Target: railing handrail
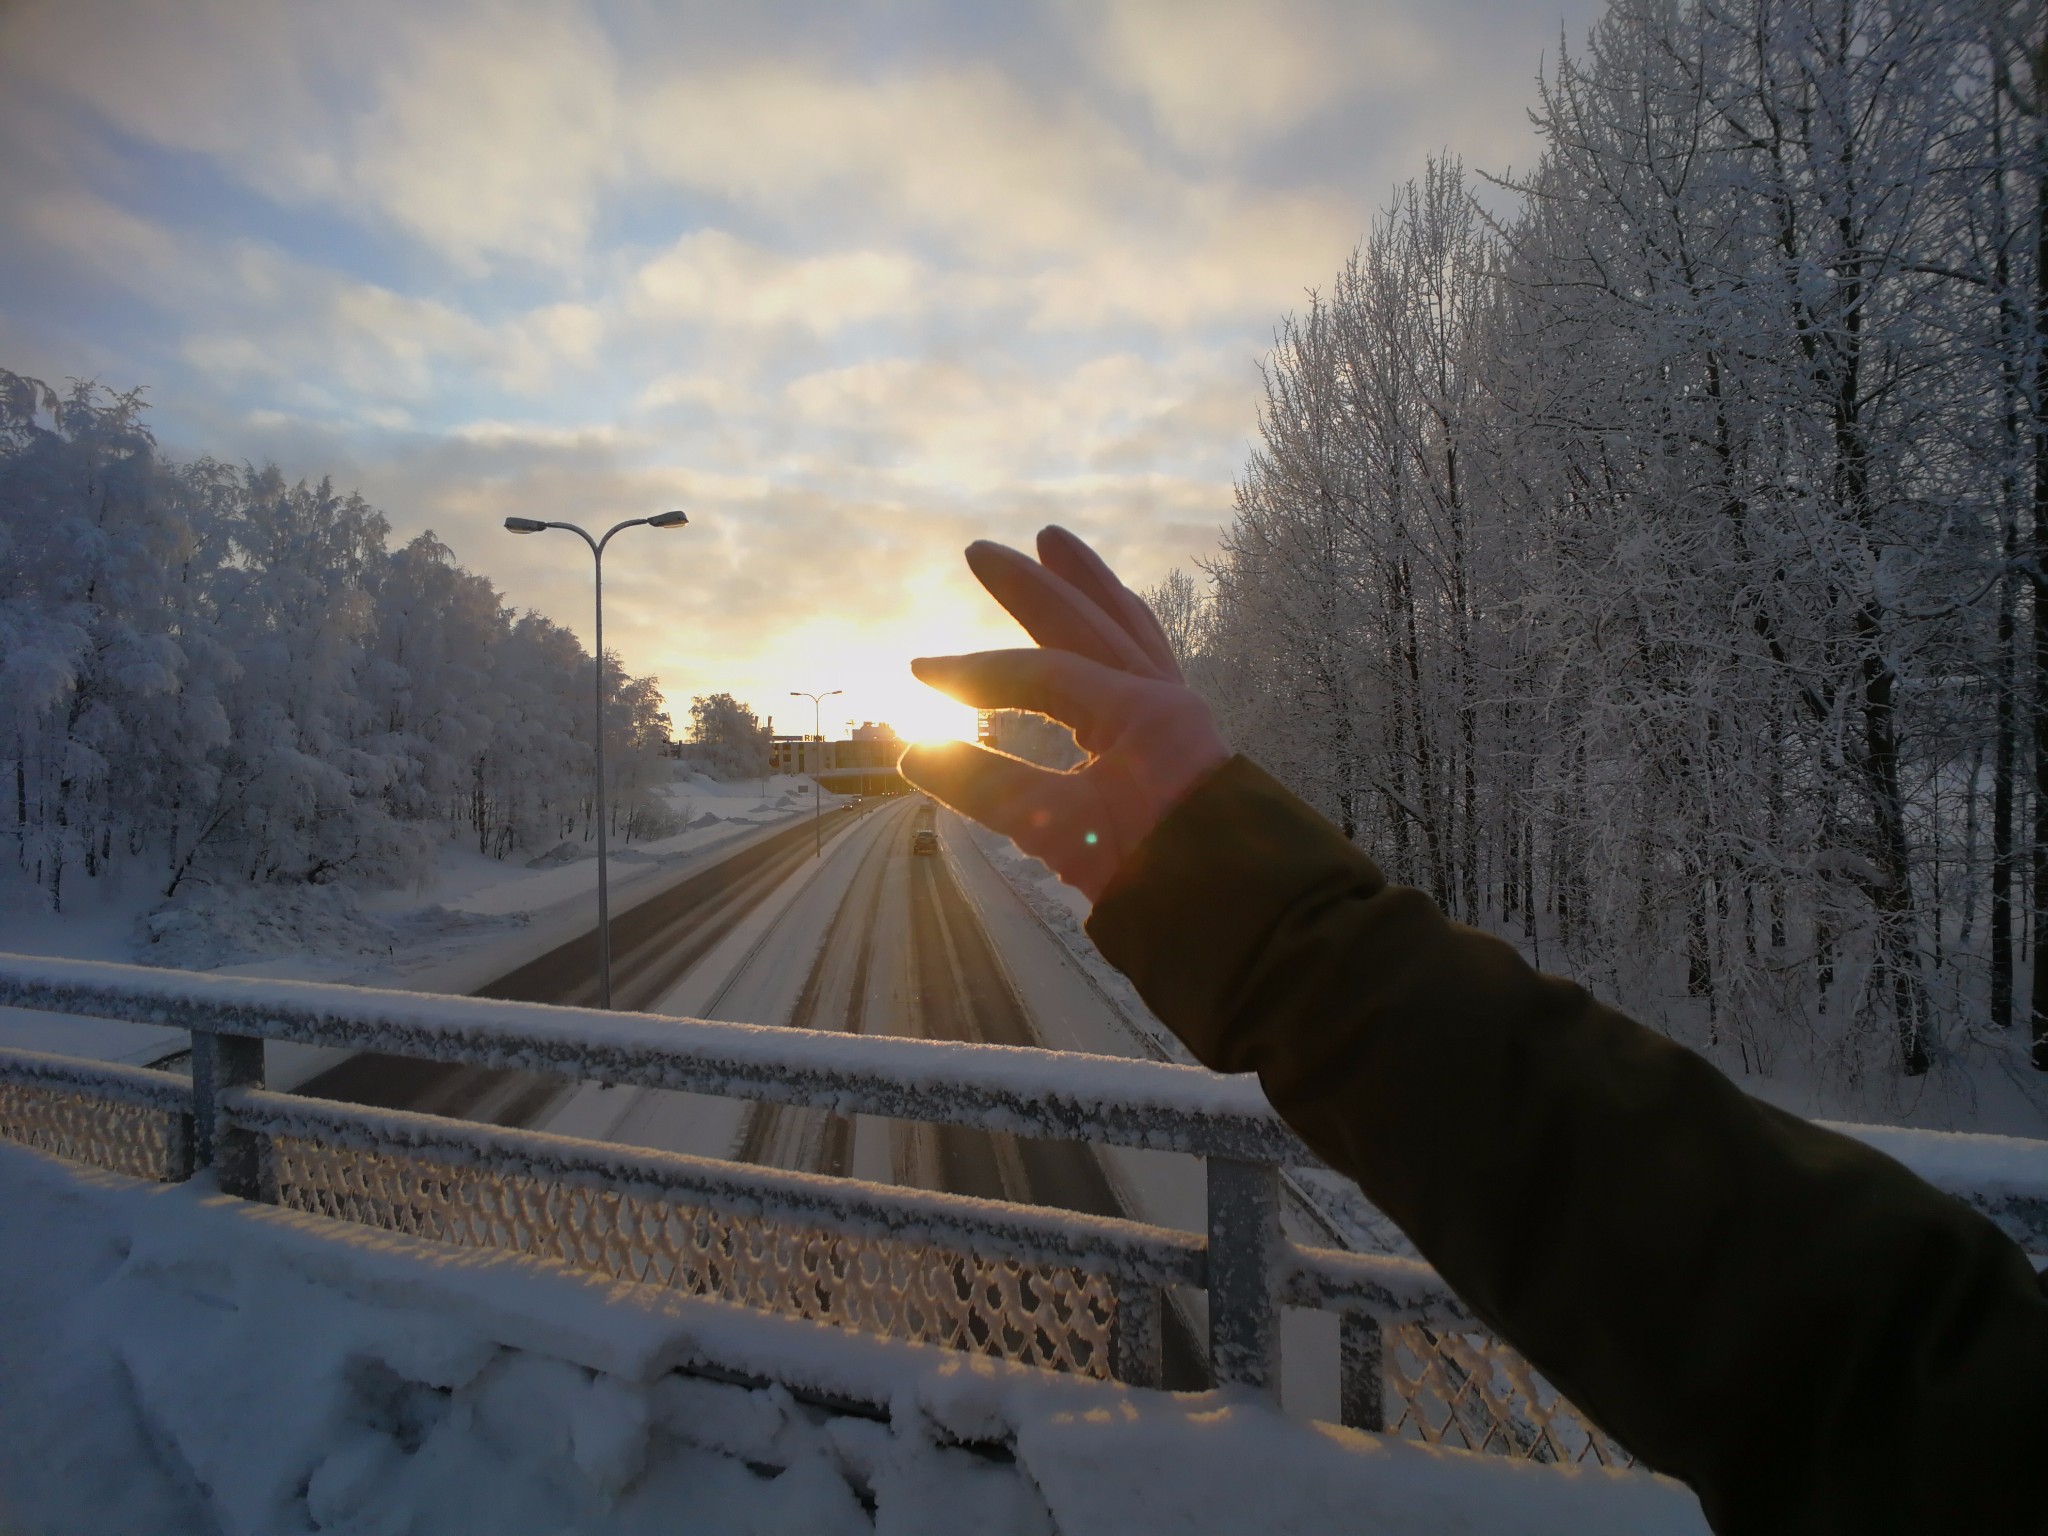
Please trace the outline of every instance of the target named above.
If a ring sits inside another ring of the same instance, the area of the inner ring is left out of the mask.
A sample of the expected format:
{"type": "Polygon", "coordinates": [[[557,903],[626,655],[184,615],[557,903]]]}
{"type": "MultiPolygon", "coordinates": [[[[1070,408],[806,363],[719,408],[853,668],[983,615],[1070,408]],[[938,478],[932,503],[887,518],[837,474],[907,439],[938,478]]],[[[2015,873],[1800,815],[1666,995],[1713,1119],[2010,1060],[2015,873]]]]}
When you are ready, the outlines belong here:
{"type": "Polygon", "coordinates": [[[192,1106],[192,1083],[179,1074],[125,1064],[101,1062],[34,1050],[9,1047],[0,1049],[0,1081],[13,1081],[44,1088],[75,1091],[106,1100],[174,1114],[189,1114],[192,1106]]]}
{"type": "MultiPolygon", "coordinates": [[[[224,976],[0,952],[0,1006],[125,1019],[241,1037],[292,1041],[589,1080],[713,1094],[1011,1132],[1294,1166],[1322,1166],[1266,1102],[1255,1080],[1173,1063],[1016,1047],[836,1033],[341,985],[224,976]]],[[[1987,1210],[2023,1209],[2033,1224],[2048,1231],[2048,1140],[1848,1123],[1821,1123],[1891,1155],[1938,1188],[1987,1210]]]]}
{"type": "Polygon", "coordinates": [[[1321,1165],[1266,1102],[1256,1080],[1170,1063],[1010,1046],[843,1033],[309,982],[218,976],[104,962],[61,960],[0,952],[0,1006],[125,1019],[248,1039],[276,1040],[530,1072],[554,1077],[817,1106],[842,1114],[867,1114],[1290,1166],[1321,1165]]]}
{"type": "Polygon", "coordinates": [[[883,1185],[837,1176],[739,1164],[689,1154],[586,1140],[548,1132],[492,1126],[412,1112],[372,1108],[239,1087],[223,1093],[223,1107],[231,1124],[268,1136],[294,1137],[369,1151],[421,1154],[443,1163],[542,1168],[554,1179],[624,1194],[645,1193],[731,1214],[823,1223],[850,1234],[906,1239],[1034,1264],[1075,1266],[1171,1286],[1206,1284],[1206,1243],[1196,1235],[1121,1217],[1099,1216],[951,1193],[883,1185]]]}

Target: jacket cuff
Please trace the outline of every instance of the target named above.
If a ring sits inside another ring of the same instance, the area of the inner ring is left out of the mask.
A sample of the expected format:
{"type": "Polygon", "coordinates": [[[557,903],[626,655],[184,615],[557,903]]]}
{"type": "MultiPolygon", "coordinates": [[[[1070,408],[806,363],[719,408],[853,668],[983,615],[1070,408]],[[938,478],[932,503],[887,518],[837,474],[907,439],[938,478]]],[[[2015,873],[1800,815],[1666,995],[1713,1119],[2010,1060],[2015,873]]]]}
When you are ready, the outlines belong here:
{"type": "Polygon", "coordinates": [[[1384,875],[1328,822],[1245,757],[1239,754],[1211,773],[1170,810],[1119,867],[1084,926],[1109,963],[1129,977],[1148,1006],[1209,1068],[1226,1073],[1256,1070],[1248,1041],[1230,1028],[1243,987],[1285,915],[1320,888],[1370,894],[1385,886],[1384,875]]]}

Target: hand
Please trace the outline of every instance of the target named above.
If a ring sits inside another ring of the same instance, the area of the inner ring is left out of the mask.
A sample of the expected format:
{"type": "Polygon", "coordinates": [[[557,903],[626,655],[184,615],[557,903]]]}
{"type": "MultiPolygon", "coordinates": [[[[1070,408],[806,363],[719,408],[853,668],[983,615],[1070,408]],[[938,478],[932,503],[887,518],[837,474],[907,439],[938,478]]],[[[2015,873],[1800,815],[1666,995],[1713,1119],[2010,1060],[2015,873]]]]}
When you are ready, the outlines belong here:
{"type": "Polygon", "coordinates": [[[999,544],[978,541],[965,552],[971,571],[1042,647],[914,659],[913,675],[959,701],[984,709],[1015,708],[1044,714],[1069,726],[1090,760],[1077,770],[1054,772],[966,743],[912,747],[902,759],[901,772],[916,787],[1011,839],[1092,900],[1098,899],[1125,858],[1184,794],[1230,756],[1205,702],[1186,684],[1155,616],[1085,543],[1063,529],[1049,526],[1037,536],[1038,561],[999,544]]]}

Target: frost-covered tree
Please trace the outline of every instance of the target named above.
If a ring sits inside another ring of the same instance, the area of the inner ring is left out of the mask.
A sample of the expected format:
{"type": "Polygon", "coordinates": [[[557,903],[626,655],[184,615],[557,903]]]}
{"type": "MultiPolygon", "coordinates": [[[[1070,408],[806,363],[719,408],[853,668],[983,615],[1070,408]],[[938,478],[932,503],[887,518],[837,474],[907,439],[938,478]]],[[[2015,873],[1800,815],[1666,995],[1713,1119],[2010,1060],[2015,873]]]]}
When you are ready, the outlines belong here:
{"type": "MultiPolygon", "coordinates": [[[[2048,892],[2048,491],[2048,314],[2042,270],[2048,194],[2039,87],[2045,32],[2039,11],[1967,0],[1753,0],[1738,6],[1621,0],[1541,86],[1535,118],[1545,144],[1509,218],[1484,219],[1454,165],[1436,164],[1398,196],[1328,292],[1284,323],[1268,365],[1262,432],[1198,618],[1175,620],[1196,642],[1189,667],[1239,741],[1455,915],[1497,925],[1742,1069],[1772,1071],[1787,1052],[1852,1079],[1921,1073],[2008,1019],[2048,892]]],[[[2035,966],[2035,1030],[2048,1066],[2048,966],[2035,966]]]]}
{"type": "MultiPolygon", "coordinates": [[[[487,580],[462,570],[431,533],[391,551],[384,516],[329,484],[288,484],[275,469],[163,461],[145,425],[143,397],[77,382],[64,392],[0,369],[0,768],[12,797],[14,857],[60,906],[75,874],[95,876],[117,857],[154,865],[169,896],[190,882],[393,882],[418,873],[437,839],[466,821],[483,851],[498,856],[592,830],[591,660],[569,632],[535,615],[513,616],[487,580]]],[[[654,679],[623,678],[614,658],[608,737],[609,798],[622,836],[646,835],[662,825],[667,723],[654,679]]]]}
{"type": "Polygon", "coordinates": [[[724,781],[764,777],[770,768],[771,736],[753,709],[726,692],[693,697],[690,709],[690,734],[685,750],[690,761],[705,772],[724,781]]]}

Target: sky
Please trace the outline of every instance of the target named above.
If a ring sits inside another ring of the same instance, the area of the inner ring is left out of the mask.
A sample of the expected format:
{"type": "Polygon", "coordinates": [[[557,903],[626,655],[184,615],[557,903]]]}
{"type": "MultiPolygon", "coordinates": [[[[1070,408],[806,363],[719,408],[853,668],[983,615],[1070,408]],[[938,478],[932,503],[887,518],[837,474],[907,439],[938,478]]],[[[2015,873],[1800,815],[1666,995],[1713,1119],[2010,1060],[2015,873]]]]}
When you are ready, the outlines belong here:
{"type": "Polygon", "coordinates": [[[606,639],[632,673],[658,675],[680,726],[692,695],[729,690],[787,731],[811,729],[812,706],[789,692],[840,689],[822,723],[886,719],[910,736],[967,734],[972,718],[908,677],[909,656],[1020,642],[958,558],[978,536],[1021,545],[1051,521],[1092,540],[1135,587],[1214,552],[1257,429],[1261,362],[1283,317],[1328,283],[1394,189],[1442,152],[1494,173],[1532,163],[1535,79],[1598,14],[1590,0],[1155,0],[694,4],[647,1],[0,0],[0,367],[147,389],[158,438],[174,458],[210,453],[360,490],[390,517],[396,542],[429,528],[518,608],[541,611],[590,641],[590,556],[573,534],[506,535],[508,514],[592,526],[681,507],[686,530],[628,529],[606,553],[606,639]]]}

